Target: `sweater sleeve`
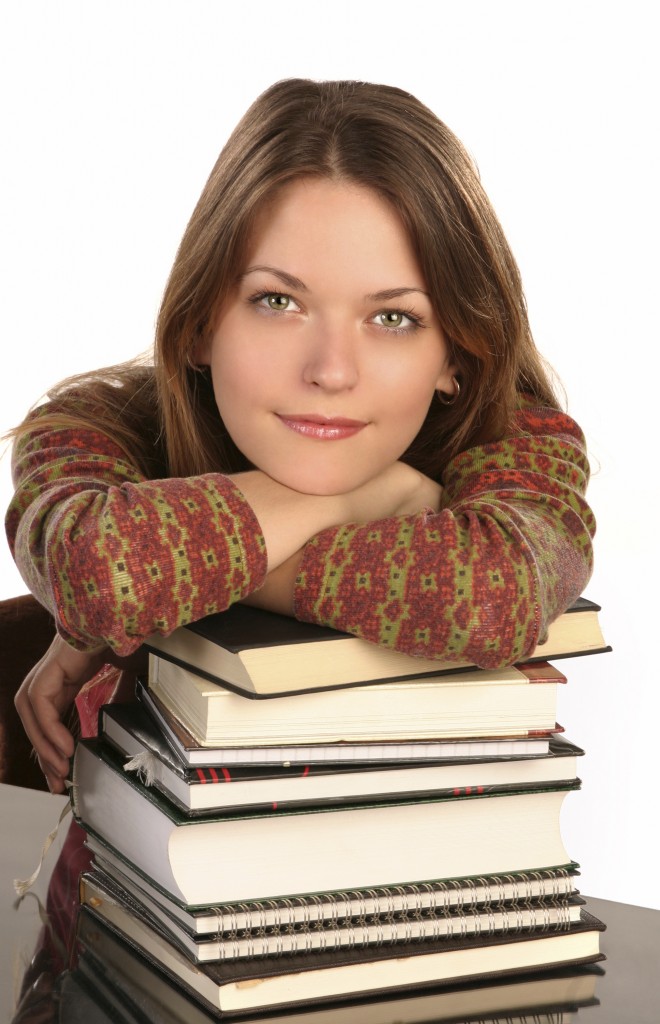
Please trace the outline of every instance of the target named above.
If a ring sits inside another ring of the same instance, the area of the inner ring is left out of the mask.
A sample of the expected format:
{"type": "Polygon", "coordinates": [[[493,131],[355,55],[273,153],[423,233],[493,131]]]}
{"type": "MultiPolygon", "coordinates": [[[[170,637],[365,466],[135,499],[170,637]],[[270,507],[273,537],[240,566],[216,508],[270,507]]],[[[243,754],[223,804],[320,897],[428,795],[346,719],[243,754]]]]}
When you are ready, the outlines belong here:
{"type": "Polygon", "coordinates": [[[499,442],[473,448],[456,456],[446,467],[441,509],[367,524],[326,530],[306,545],[294,597],[295,614],[301,619],[328,625],[410,654],[455,663],[464,660],[486,669],[524,660],[546,636],[548,624],[581,594],[591,574],[594,519],[584,499],[589,473],[584,438],[574,420],[559,411],[522,404],[511,436],[499,442]]]}
{"type": "Polygon", "coordinates": [[[37,415],[34,429],[15,445],[12,464],[16,491],[6,517],[6,530],[12,552],[29,590],[54,614],[59,633],[76,648],[90,651],[107,645],[121,656],[130,654],[152,633],[168,633],[179,626],[225,608],[260,586],[265,578],[267,563],[264,541],[255,515],[231,480],[220,474],[147,481],[107,436],[89,429],[40,430],[37,415]]]}

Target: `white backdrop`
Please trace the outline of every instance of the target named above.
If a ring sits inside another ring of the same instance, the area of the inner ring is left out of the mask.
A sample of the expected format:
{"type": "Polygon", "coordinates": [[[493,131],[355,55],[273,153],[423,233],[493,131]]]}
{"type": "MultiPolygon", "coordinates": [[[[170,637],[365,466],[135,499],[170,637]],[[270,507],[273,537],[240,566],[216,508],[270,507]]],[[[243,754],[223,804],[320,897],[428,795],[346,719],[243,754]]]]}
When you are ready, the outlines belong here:
{"type": "MultiPolygon", "coordinates": [[[[599,521],[597,570],[586,594],[603,605],[602,620],[613,654],[561,663],[570,679],[561,696],[560,718],[568,735],[588,752],[582,762],[583,791],[569,797],[563,823],[568,852],[582,864],[582,890],[594,896],[660,908],[654,821],[659,810],[656,747],[660,713],[658,665],[651,633],[660,557],[652,512],[660,497],[650,452],[656,401],[658,230],[657,76],[650,4],[554,0],[407,1],[341,0],[314,6],[307,0],[230,4],[221,0],[20,0],[4,0],[0,17],[1,175],[0,281],[1,315],[0,433],[15,423],[49,385],[67,374],[130,357],[149,346],[161,291],[182,230],[218,151],[241,113],[263,88],[281,77],[360,78],[396,84],[415,93],[455,130],[472,152],[521,265],[536,339],[566,387],[569,410],[587,431],[594,471],[590,496],[599,521]]],[[[25,590],[3,543],[0,562],[0,599],[25,590]]],[[[7,455],[0,462],[0,497],[4,508],[11,490],[7,455]]]]}

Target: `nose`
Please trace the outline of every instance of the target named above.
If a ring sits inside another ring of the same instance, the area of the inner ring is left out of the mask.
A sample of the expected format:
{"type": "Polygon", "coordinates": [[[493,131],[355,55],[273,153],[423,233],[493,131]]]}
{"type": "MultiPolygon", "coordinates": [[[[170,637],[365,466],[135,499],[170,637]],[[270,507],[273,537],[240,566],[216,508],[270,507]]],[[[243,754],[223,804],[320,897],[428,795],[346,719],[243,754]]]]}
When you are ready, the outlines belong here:
{"type": "Polygon", "coordinates": [[[306,383],[330,392],[336,392],[354,388],[358,381],[359,376],[356,341],[349,326],[336,324],[323,327],[317,325],[307,350],[303,372],[303,378],[306,383]]]}

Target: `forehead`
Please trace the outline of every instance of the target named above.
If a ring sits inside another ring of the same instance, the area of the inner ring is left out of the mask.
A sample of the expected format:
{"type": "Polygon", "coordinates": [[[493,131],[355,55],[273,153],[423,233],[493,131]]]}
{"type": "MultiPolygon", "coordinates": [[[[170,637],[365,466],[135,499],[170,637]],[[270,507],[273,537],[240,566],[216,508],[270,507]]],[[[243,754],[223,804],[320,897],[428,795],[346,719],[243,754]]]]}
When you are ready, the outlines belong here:
{"type": "Polygon", "coordinates": [[[303,178],[287,184],[262,206],[255,219],[248,241],[245,268],[256,262],[284,261],[288,265],[284,269],[299,276],[305,265],[312,263],[349,262],[353,268],[361,266],[375,274],[414,275],[418,284],[422,283],[421,274],[410,237],[398,213],[390,203],[374,190],[349,181],[320,178],[303,178]]]}

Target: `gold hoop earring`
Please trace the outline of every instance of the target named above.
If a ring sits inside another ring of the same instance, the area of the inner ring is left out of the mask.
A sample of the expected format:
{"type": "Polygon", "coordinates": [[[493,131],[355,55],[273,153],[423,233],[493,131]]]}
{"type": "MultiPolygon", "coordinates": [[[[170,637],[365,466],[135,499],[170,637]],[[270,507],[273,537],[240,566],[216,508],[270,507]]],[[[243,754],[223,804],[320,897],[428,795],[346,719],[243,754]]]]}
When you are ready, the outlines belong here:
{"type": "Polygon", "coordinates": [[[452,376],[452,381],[454,388],[453,395],[447,396],[446,393],[438,389],[435,391],[441,404],[447,407],[455,404],[460,395],[461,388],[458,380],[456,376],[452,376]]]}

